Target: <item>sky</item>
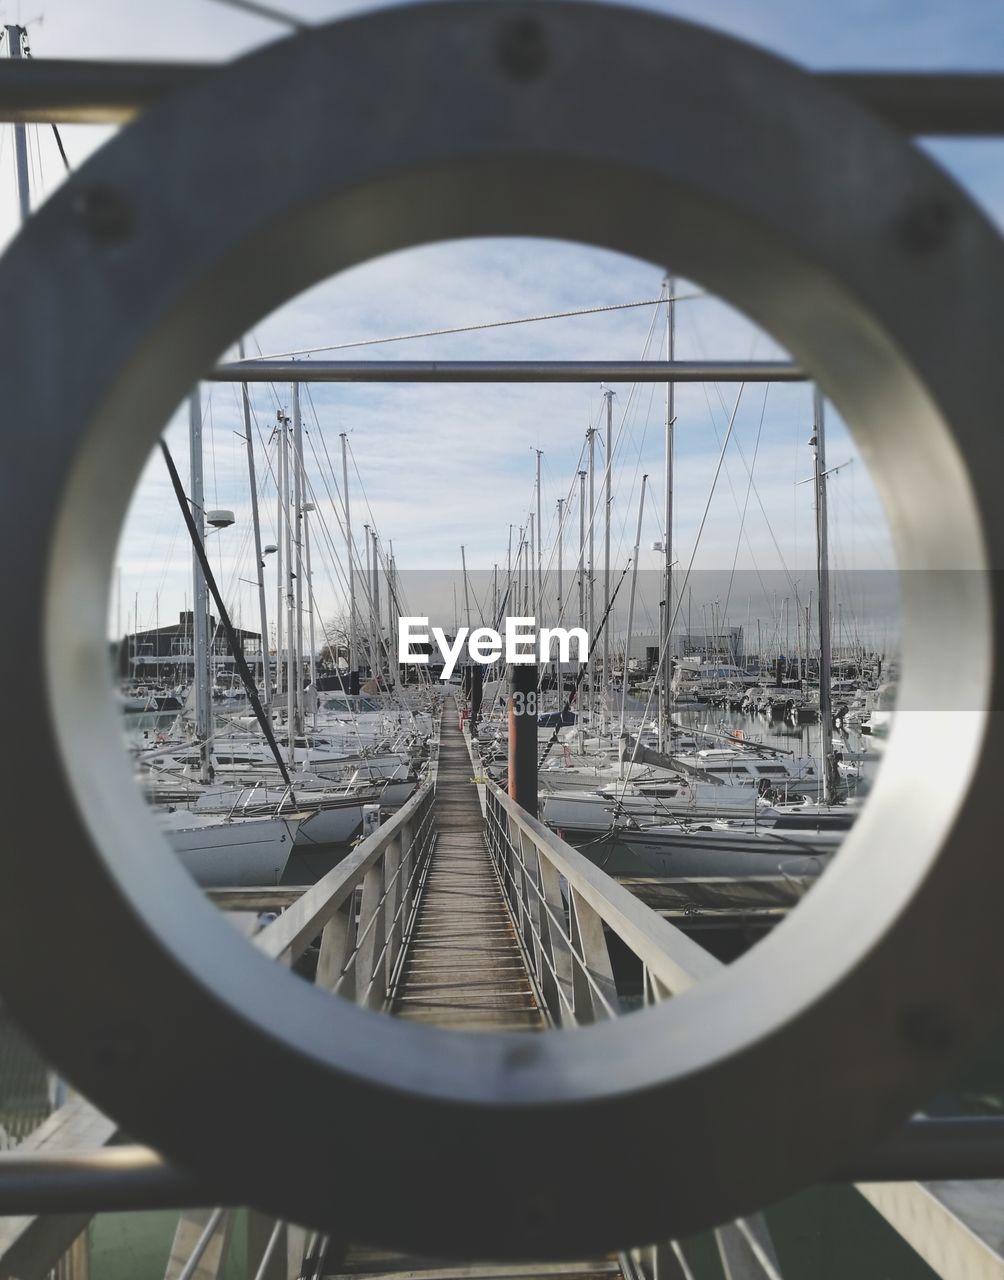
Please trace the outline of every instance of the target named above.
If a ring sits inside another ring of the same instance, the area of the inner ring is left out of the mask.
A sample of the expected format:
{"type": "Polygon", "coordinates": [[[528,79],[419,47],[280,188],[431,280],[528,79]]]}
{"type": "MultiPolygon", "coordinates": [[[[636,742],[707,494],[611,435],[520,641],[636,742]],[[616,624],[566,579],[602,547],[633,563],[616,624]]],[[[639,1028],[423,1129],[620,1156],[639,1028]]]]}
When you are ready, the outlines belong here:
{"type": "MultiPolygon", "coordinates": [[[[354,529],[369,519],[408,573],[458,568],[463,543],[468,567],[490,573],[534,506],[535,450],[541,450],[546,558],[553,564],[557,499],[573,492],[586,427],[605,423],[602,388],[579,386],[315,386],[304,396],[305,460],[314,502],[314,591],[320,617],[342,611],[342,537],[330,501],[340,483],[339,434],[349,436],[354,529]]],[[[664,267],[565,242],[494,240],[428,246],[365,264],[293,300],[248,335],[249,351],[272,353],[659,298],[664,267]]],[[[780,572],[806,590],[814,563],[810,392],[807,386],[739,387],[686,385],[677,387],[673,546],[679,569],[780,572]],[[712,485],[730,419],[734,425],[717,484],[712,485]]],[[[836,5],[814,0],[708,0],[648,6],[728,31],[813,68],[1004,69],[1004,9],[997,0],[966,0],[950,6],[928,0],[854,0],[836,5]]],[[[211,0],[175,0],[169,5],[122,0],[2,0],[2,19],[27,23],[33,56],[225,60],[283,34],[282,28],[211,0]]],[[[349,355],[384,359],[655,358],[665,355],[664,309],[650,307],[353,349],[349,355]]],[[[122,540],[109,624],[111,634],[170,621],[191,600],[190,551],[159,455],[142,473],[122,540]]],[[[234,510],[235,526],[210,537],[211,556],[233,613],[245,626],[255,626],[247,473],[235,388],[203,385],[206,505],[234,510]]],[[[649,477],[640,566],[655,571],[661,556],[651,545],[662,538],[664,389],[618,386],[614,400],[612,563],[619,569],[631,554],[641,474],[649,477]]],[[[885,522],[864,465],[837,414],[828,409],[831,549],[838,576],[893,566],[885,522]]],[[[677,282],[676,357],[784,359],[784,352],[733,310],[686,281],[677,282]]],[[[1004,142],[954,141],[923,144],[999,222],[1004,222],[1004,142]]],[[[275,492],[267,444],[278,407],[290,408],[289,387],[253,389],[264,540],[276,541],[275,492]]],[[[29,135],[35,205],[59,185],[62,169],[50,131],[32,128],[29,135]]],[[[11,126],[1,126],[0,239],[16,232],[11,126]]],[[[109,129],[66,127],[62,135],[74,168],[111,134],[109,129]]],[[[308,23],[369,7],[309,0],[278,4],[308,23]]],[[[181,412],[166,434],[183,476],[188,473],[187,418],[181,412]]],[[[564,546],[565,569],[575,557],[577,514],[564,546]]]]}

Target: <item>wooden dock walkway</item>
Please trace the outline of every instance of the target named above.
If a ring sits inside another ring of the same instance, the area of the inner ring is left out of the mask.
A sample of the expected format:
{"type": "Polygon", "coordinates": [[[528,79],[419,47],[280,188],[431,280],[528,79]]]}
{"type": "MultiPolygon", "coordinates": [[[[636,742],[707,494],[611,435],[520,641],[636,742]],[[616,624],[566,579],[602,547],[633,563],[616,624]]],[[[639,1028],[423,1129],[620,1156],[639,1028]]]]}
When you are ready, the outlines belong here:
{"type": "Polygon", "coordinates": [[[398,1016],[458,1029],[493,1031],[542,1029],[547,1025],[537,1000],[497,878],[484,843],[484,825],[468,750],[452,707],[447,707],[442,720],[435,816],[437,837],[420,901],[415,927],[392,1008],[398,1016]]]}

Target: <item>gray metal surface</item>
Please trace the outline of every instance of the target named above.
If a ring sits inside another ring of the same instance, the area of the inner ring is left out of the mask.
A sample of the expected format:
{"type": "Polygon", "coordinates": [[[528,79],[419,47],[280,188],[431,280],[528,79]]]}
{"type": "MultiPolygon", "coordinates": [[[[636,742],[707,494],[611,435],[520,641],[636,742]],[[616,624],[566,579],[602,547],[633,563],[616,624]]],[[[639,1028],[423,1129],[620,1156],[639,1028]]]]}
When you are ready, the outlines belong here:
{"type": "MultiPolygon", "coordinates": [[[[206,63],[102,61],[36,59],[21,64],[15,73],[0,62],[0,122],[123,124],[170,93],[191,86],[219,69],[206,63]]],[[[936,72],[833,71],[814,73],[819,81],[840,92],[905,133],[933,136],[996,136],[1004,133],[1004,76],[997,72],[936,72]]]]}
{"type": "Polygon", "coordinates": [[[74,175],[31,221],[0,265],[0,349],[8,419],[33,425],[7,442],[0,511],[23,628],[3,635],[10,719],[23,726],[11,779],[47,760],[47,858],[13,827],[0,915],[0,982],[13,1010],[53,1061],[131,1132],[281,1216],[333,1228],[345,1216],[363,1236],[467,1255],[558,1256],[692,1231],[781,1196],[846,1161],[900,1121],[977,1045],[998,1009],[998,911],[1004,868],[990,833],[1003,749],[988,714],[998,703],[996,565],[1002,540],[1004,441],[992,428],[1004,398],[1001,335],[1004,265],[997,233],[945,176],[899,136],[797,68],[719,35],[618,7],[484,3],[381,10],[266,49],[151,110],[74,175]],[[412,243],[474,235],[563,236],[671,264],[762,323],[813,375],[853,427],[886,503],[901,567],[968,566],[937,601],[924,575],[904,574],[903,700],[967,709],[912,716],[909,734],[894,729],[875,794],[832,869],[800,908],[751,953],[695,990],[624,1019],[547,1035],[469,1036],[378,1017],[290,977],[216,918],[168,856],[135,792],[118,741],[105,641],[111,568],[128,495],[158,430],[202,371],[260,316],[332,272],[412,243]],[[261,182],[261,156],[284,155],[283,182],[261,182]]]}
{"type": "Polygon", "coordinates": [[[364,383],[369,382],[458,383],[613,383],[664,382],[669,378],[677,382],[720,382],[724,383],[803,382],[808,378],[805,370],[786,361],[606,361],[602,360],[442,361],[408,361],[284,360],[264,359],[218,365],[206,374],[206,380],[220,382],[364,383]]]}

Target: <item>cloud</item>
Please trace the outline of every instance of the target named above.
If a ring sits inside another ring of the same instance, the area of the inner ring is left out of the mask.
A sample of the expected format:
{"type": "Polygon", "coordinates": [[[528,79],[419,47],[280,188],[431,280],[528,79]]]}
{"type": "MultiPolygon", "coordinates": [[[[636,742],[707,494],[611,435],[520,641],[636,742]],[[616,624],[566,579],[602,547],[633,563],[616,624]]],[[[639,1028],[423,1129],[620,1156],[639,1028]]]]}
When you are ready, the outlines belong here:
{"type": "MultiPolygon", "coordinates": [[[[546,543],[552,548],[557,497],[575,497],[584,430],[604,420],[599,387],[316,386],[305,396],[306,466],[319,507],[316,540],[317,594],[326,611],[338,608],[342,538],[327,495],[340,492],[339,432],[347,432],[365,492],[354,474],[351,482],[355,536],[370,515],[402,566],[456,566],[462,542],[471,565],[485,569],[505,559],[509,526],[525,523],[533,504],[534,449],[544,450],[542,498],[546,543]]],[[[268,353],[658,296],[663,268],[603,251],[550,241],[484,240],[430,246],[376,260],[312,289],[260,323],[253,336],[268,353]]],[[[721,0],[712,7],[690,0],[651,7],[714,25],[812,66],[983,66],[1000,45],[997,0],[977,0],[947,9],[933,0],[882,5],[858,0],[836,9],[817,0],[721,0]]],[[[762,388],[745,391],[694,562],[697,566],[802,567],[811,563],[813,521],[808,440],[812,411],[806,387],[773,387],[764,410],[762,388]]],[[[30,32],[36,56],[229,59],[280,34],[275,28],[208,0],[177,0],[170,6],[138,5],[132,0],[47,0],[45,23],[30,32]]],[[[658,310],[647,308],[358,349],[356,358],[633,358],[660,355],[665,330],[658,310]]],[[[120,549],[122,598],[145,619],[177,613],[184,606],[191,557],[161,461],[154,455],[141,480],[120,549]]],[[[250,516],[241,418],[232,387],[206,387],[206,501],[234,509],[238,523],[210,544],[223,583],[244,616],[253,615],[250,516]]],[[[664,404],[662,389],[617,387],[612,552],[619,565],[630,555],[640,477],[650,475],[643,548],[662,537],[664,404]]],[[[688,563],[709,496],[737,387],[678,387],[673,542],[682,565],[688,563]]],[[[829,463],[851,462],[830,483],[834,560],[851,565],[887,566],[891,552],[878,500],[847,430],[834,412],[829,419],[829,463]]],[[[777,358],[784,353],[737,312],[713,298],[679,303],[676,353],[682,358],[777,358]]],[[[929,152],[970,190],[998,223],[1004,222],[1004,143],[931,143],[929,152]]],[[[254,389],[264,537],[277,538],[274,486],[261,445],[270,433],[278,404],[267,388],[254,389]]],[[[62,178],[50,132],[29,131],[37,191],[51,191],[62,178]]],[[[72,159],[78,164],[112,131],[74,127],[63,131],[72,159]]],[[[360,7],[317,0],[288,1],[289,11],[316,21],[360,7]]],[[[183,475],[188,473],[184,412],[167,432],[183,475]]],[[[7,183],[0,193],[0,236],[14,233],[14,195],[7,183]]],[[[571,557],[578,526],[574,505],[565,553],[571,557]]],[[[288,408],[289,388],[276,388],[277,399],[288,408]]],[[[645,549],[641,562],[651,568],[658,555],[645,549]]]]}

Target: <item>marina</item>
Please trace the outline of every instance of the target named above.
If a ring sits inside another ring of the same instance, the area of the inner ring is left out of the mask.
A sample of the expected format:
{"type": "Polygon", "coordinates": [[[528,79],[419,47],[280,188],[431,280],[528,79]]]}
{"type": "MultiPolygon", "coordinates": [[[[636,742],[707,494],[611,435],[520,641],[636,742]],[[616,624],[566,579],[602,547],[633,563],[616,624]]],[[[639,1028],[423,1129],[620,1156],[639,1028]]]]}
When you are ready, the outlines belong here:
{"type": "Polygon", "coordinates": [[[1004,1276],[1004,1082],[995,963],[1001,884],[997,807],[1001,444],[991,433],[1004,262],[998,233],[913,135],[1000,132],[1001,76],[825,74],[671,15],[600,4],[422,3],[315,23],[254,0],[203,0],[209,11],[289,38],[190,47],[246,55],[218,64],[103,62],[96,28],[73,59],[59,56],[68,21],[2,27],[0,126],[12,142],[17,231],[0,263],[0,355],[13,441],[0,480],[16,625],[5,629],[13,789],[0,895],[0,1280],[826,1280],[985,1280],[1004,1276]],[[965,354],[931,317],[930,297],[948,297],[965,354]]]}

